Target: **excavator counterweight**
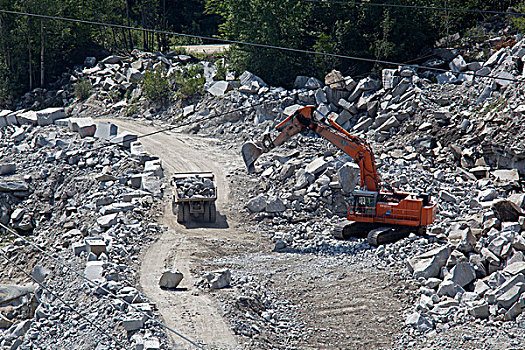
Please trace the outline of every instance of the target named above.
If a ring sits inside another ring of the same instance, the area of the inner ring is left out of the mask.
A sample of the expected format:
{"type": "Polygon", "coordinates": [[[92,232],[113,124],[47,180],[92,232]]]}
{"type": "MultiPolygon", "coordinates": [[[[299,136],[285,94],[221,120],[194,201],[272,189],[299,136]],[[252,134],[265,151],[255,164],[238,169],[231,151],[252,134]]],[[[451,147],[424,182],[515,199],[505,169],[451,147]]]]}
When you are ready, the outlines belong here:
{"type": "Polygon", "coordinates": [[[259,143],[247,142],[242,147],[241,152],[249,173],[253,173],[255,169],[255,162],[261,155],[282,144],[295,135],[307,130],[311,130],[326,139],[344,152],[352,157],[359,166],[361,179],[360,184],[361,189],[352,192],[352,199],[347,205],[347,222],[335,225],[334,237],[346,239],[350,236],[368,235],[369,244],[376,245],[392,242],[407,236],[411,232],[420,232],[435,220],[435,214],[436,204],[430,201],[430,196],[426,194],[415,194],[394,191],[390,192],[381,190],[380,176],[377,172],[374,155],[369,144],[360,138],[349,133],[336,123],[322,115],[318,118],[314,118],[315,106],[307,106],[298,110],[291,116],[287,118],[276,127],[280,132],[274,140],[266,133],[259,143]]]}

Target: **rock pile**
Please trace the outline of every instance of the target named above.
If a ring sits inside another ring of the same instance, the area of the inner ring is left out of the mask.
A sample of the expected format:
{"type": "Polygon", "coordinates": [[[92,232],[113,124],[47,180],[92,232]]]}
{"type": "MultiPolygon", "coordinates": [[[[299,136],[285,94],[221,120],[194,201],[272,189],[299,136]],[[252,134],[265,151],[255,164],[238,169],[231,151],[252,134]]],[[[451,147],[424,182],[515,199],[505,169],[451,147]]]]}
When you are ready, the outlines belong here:
{"type": "Polygon", "coordinates": [[[98,128],[92,120],[64,119],[64,109],[34,113],[2,113],[10,123],[0,128],[0,151],[0,220],[28,238],[97,284],[90,284],[51,259],[46,259],[22,239],[6,235],[5,245],[1,248],[8,257],[31,271],[34,278],[48,287],[51,292],[35,287],[16,269],[0,258],[0,269],[6,273],[2,275],[19,285],[0,285],[0,348],[45,348],[56,347],[71,348],[82,342],[94,347],[116,347],[114,341],[100,334],[98,330],[58,300],[53,293],[65,300],[104,329],[108,329],[121,343],[131,346],[127,335],[135,337],[135,345],[148,341],[158,344],[150,349],[158,349],[168,340],[162,328],[128,305],[124,301],[155,318],[154,308],[138,290],[130,286],[136,275],[135,265],[141,248],[164,229],[153,222],[153,216],[160,210],[156,203],[163,186],[158,161],[153,160],[151,164],[143,163],[127,149],[122,142],[116,142],[109,136],[116,133],[115,127],[110,125],[98,128]],[[41,116],[56,115],[55,124],[38,124],[41,116]]]}
{"type": "Polygon", "coordinates": [[[212,198],[216,197],[216,192],[215,186],[212,179],[208,178],[194,177],[186,177],[182,179],[178,179],[175,181],[177,193],[178,197],[182,199],[212,198]]]}

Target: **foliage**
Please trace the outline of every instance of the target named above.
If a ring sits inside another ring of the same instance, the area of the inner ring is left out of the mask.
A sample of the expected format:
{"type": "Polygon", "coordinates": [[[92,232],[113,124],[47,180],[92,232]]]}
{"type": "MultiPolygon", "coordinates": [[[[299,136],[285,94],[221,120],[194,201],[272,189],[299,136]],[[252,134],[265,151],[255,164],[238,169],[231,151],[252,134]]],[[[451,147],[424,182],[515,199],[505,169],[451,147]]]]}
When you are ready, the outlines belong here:
{"type": "Polygon", "coordinates": [[[90,95],[93,87],[89,79],[83,78],[78,80],[75,84],[74,89],[74,93],[77,98],[81,100],[83,100],[87,99],[90,95]]]}
{"type": "Polygon", "coordinates": [[[216,70],[214,79],[217,80],[225,80],[228,69],[228,68],[224,59],[220,59],[222,60],[218,60],[215,64],[215,68],[216,70]]]}
{"type": "MultiPolygon", "coordinates": [[[[323,2],[311,2],[292,0],[88,0],[81,1],[64,0],[0,0],[0,9],[90,20],[206,36],[219,36],[228,39],[345,55],[396,61],[411,60],[447,33],[463,32],[487,17],[478,14],[397,8],[375,7],[323,2]]],[[[167,52],[177,46],[187,44],[207,44],[201,39],[107,27],[5,14],[0,14],[0,104],[5,104],[13,97],[19,96],[24,92],[42,85],[40,77],[44,76],[44,88],[61,77],[66,68],[81,64],[87,56],[102,58],[113,52],[126,53],[136,49],[167,52]],[[44,66],[40,67],[42,48],[44,52],[44,66]]],[[[337,68],[345,74],[359,74],[380,66],[326,55],[311,55],[238,45],[232,48],[230,61],[237,71],[249,70],[273,85],[291,85],[296,75],[311,75],[321,77],[330,69],[337,68]]],[[[446,0],[447,7],[505,11],[512,6],[517,11],[525,11],[524,0],[446,0]]],[[[443,0],[405,0],[402,4],[443,7],[443,0]]],[[[525,30],[525,18],[509,17],[517,30],[525,30]]],[[[180,94],[189,94],[200,85],[190,81],[180,94]]],[[[394,0],[381,0],[387,3],[398,3],[394,0]]]]}
{"type": "Polygon", "coordinates": [[[168,102],[171,94],[170,86],[169,81],[164,71],[160,65],[154,70],[150,70],[144,73],[143,78],[140,83],[143,93],[144,97],[151,102],[161,104],[168,102]]]}
{"type": "MultiPolygon", "coordinates": [[[[218,27],[223,38],[330,53],[341,55],[402,62],[412,60],[434,44],[436,40],[448,34],[463,32],[485,18],[480,14],[436,11],[422,9],[378,7],[322,2],[307,2],[288,0],[207,0],[207,11],[221,16],[224,22],[218,27]]],[[[382,66],[326,55],[307,55],[267,49],[253,48],[241,45],[234,47],[231,59],[238,71],[247,69],[260,76],[272,84],[289,86],[296,75],[312,75],[321,77],[334,67],[346,74],[360,74],[382,66]]],[[[523,2],[515,0],[447,0],[447,7],[504,11],[510,6],[523,2]]],[[[436,0],[406,0],[403,4],[410,5],[443,7],[443,2],[436,0]]],[[[388,3],[398,3],[393,0],[384,0],[388,3]]]]}
{"type": "Polygon", "coordinates": [[[199,64],[188,64],[182,68],[182,70],[174,72],[174,78],[176,89],[176,93],[179,98],[183,99],[191,97],[203,91],[204,83],[205,83],[204,70],[203,66],[199,64]]]}

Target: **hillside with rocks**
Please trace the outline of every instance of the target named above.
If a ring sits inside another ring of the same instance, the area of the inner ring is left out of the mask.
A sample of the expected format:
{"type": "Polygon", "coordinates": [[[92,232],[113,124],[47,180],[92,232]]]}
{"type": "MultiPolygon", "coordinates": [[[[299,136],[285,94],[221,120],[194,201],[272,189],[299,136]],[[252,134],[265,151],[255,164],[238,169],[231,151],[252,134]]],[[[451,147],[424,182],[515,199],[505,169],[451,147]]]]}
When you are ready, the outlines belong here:
{"type": "Polygon", "coordinates": [[[234,253],[221,252],[207,256],[190,272],[198,282],[194,293],[208,295],[220,304],[221,312],[241,348],[290,349],[331,347],[363,348],[465,348],[500,349],[519,348],[525,333],[525,201],[523,177],[525,173],[524,79],[525,41],[521,35],[510,36],[509,44],[493,49],[484,57],[438,47],[422,65],[393,67],[357,80],[333,69],[323,80],[298,75],[291,90],[271,86],[248,70],[238,76],[229,71],[218,81],[219,62],[200,61],[188,55],[134,51],[128,56],[110,56],[98,62],[92,56],[58,81],[54,90],[36,89],[22,96],[15,111],[0,111],[0,222],[17,232],[2,235],[2,254],[0,282],[0,349],[41,349],[53,347],[103,349],[117,348],[170,349],[169,332],[159,324],[162,312],[141,290],[139,272],[145,250],[169,228],[159,222],[172,195],[164,154],[148,154],[140,136],[98,119],[107,118],[151,126],[207,141],[230,154],[222,163],[229,187],[228,200],[222,211],[234,229],[265,238],[267,247],[236,248],[234,253]],[[331,236],[331,228],[345,217],[347,204],[359,182],[359,168],[352,159],[312,132],[298,136],[260,158],[253,175],[240,165],[240,146],[246,141],[259,139],[287,117],[305,105],[314,105],[321,118],[328,118],[372,145],[384,188],[431,194],[438,207],[436,220],[423,235],[414,233],[395,243],[372,248],[363,237],[340,241],[331,236]],[[197,65],[204,81],[202,94],[158,106],[147,99],[141,82],[146,72],[159,69],[172,87],[179,72],[197,65]],[[340,332],[327,319],[315,310],[330,302],[345,302],[340,293],[364,296],[373,289],[369,299],[388,310],[387,316],[369,306],[370,312],[340,308],[337,322],[360,321],[364,338],[351,338],[348,326],[340,332]],[[356,266],[367,272],[366,288],[352,287],[358,276],[348,277],[356,266]],[[84,101],[75,96],[75,83],[88,80],[92,88],[84,101]],[[327,295],[325,300],[305,297],[317,287],[327,295]],[[116,339],[100,335],[91,322],[96,322],[116,339]],[[66,298],[79,314],[56,300],[66,298]],[[31,273],[33,280],[16,268],[15,263],[31,273]],[[431,71],[431,67],[448,67],[450,72],[431,71]],[[80,275],[59,264],[63,260],[80,275]],[[388,322],[388,338],[380,330],[388,322]],[[382,292],[387,300],[371,297],[382,292]]]}

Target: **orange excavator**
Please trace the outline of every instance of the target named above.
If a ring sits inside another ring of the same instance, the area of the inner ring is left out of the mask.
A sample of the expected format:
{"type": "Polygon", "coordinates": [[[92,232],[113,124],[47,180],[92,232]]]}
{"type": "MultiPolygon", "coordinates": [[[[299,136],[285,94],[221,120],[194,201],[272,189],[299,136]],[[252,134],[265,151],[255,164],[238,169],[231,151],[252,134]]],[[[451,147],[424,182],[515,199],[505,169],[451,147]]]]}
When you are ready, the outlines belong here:
{"type": "Polygon", "coordinates": [[[314,106],[307,106],[300,109],[276,126],[280,133],[273,141],[269,134],[265,134],[260,143],[248,142],[242,146],[241,152],[249,173],[253,173],[255,169],[254,163],[262,154],[284,143],[296,134],[311,130],[320,136],[326,139],[354,159],[360,169],[360,190],[353,190],[350,202],[347,205],[347,220],[341,223],[336,224],[333,233],[336,238],[345,239],[354,236],[366,236],[370,244],[376,246],[398,240],[407,236],[411,232],[421,233],[430,224],[435,220],[436,210],[436,204],[431,202],[429,194],[415,194],[396,191],[385,191],[381,189],[379,175],[377,171],[373,152],[369,144],[360,138],[352,135],[334,121],[316,111],[314,106]]]}

